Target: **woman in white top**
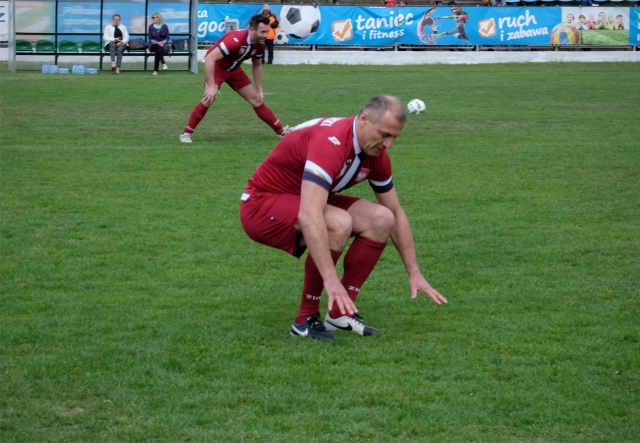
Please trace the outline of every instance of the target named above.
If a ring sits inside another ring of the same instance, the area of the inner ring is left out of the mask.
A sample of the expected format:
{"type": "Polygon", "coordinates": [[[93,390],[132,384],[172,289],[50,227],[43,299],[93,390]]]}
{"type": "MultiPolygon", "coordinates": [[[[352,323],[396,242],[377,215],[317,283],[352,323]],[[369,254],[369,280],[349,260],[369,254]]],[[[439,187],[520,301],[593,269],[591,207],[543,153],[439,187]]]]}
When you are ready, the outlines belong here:
{"type": "Polygon", "coordinates": [[[110,53],[112,72],[114,69],[116,74],[120,74],[120,68],[123,54],[129,41],[129,34],[125,26],[120,24],[121,18],[119,14],[114,14],[112,18],[114,24],[105,26],[103,37],[105,51],[110,53]]]}

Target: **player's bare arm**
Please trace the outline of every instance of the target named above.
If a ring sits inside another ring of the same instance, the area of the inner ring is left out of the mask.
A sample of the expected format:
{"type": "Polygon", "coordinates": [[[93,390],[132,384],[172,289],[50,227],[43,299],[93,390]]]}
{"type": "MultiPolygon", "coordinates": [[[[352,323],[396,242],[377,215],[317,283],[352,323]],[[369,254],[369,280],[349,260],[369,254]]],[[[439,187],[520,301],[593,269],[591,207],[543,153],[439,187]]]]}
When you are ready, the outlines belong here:
{"type": "MultiPolygon", "coordinates": [[[[341,250],[345,244],[331,245],[328,226],[326,220],[326,211],[330,212],[332,208],[327,208],[327,200],[328,192],[320,186],[304,179],[301,186],[301,198],[298,219],[305,243],[323,280],[328,297],[328,305],[329,311],[336,302],[343,315],[352,315],[358,311],[349,297],[337,274],[330,252],[331,247],[341,250]]],[[[347,238],[350,234],[350,226],[347,233],[336,233],[339,243],[343,241],[342,236],[347,238]]]]}
{"type": "Polygon", "coordinates": [[[202,102],[207,107],[211,106],[216,99],[219,91],[218,87],[215,83],[214,70],[215,72],[215,62],[223,58],[223,54],[219,48],[216,48],[207,55],[204,60],[205,80],[205,90],[202,102]]]}
{"type": "Polygon", "coordinates": [[[417,259],[415,245],[410,224],[405,212],[400,203],[395,189],[391,189],[388,193],[376,193],[376,197],[379,203],[392,211],[395,218],[395,222],[391,237],[395,247],[398,252],[409,275],[409,281],[411,292],[411,297],[415,299],[419,290],[428,296],[437,304],[448,303],[444,297],[427,282],[420,269],[417,259]]]}

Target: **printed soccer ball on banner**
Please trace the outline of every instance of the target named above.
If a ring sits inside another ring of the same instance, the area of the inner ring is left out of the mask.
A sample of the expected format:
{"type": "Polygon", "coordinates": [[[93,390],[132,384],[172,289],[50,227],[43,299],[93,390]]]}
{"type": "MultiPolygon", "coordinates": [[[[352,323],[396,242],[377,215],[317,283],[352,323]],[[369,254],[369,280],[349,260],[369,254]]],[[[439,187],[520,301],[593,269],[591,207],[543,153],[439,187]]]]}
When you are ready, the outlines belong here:
{"type": "Polygon", "coordinates": [[[418,115],[422,113],[426,110],[426,106],[424,102],[422,100],[418,99],[413,99],[409,101],[407,105],[407,109],[410,114],[418,115]]]}
{"type": "Polygon", "coordinates": [[[301,39],[306,37],[316,32],[320,26],[321,18],[320,11],[317,6],[305,5],[300,6],[292,5],[287,5],[282,8],[280,16],[280,24],[285,33],[289,36],[301,39]]]}
{"type": "Polygon", "coordinates": [[[555,26],[552,30],[550,35],[551,45],[567,45],[578,44],[580,41],[580,36],[579,32],[576,27],[573,26],[566,23],[562,23],[555,26]]]}
{"type": "Polygon", "coordinates": [[[287,34],[283,31],[281,30],[277,30],[275,36],[274,43],[280,45],[287,44],[289,39],[287,34]]]}

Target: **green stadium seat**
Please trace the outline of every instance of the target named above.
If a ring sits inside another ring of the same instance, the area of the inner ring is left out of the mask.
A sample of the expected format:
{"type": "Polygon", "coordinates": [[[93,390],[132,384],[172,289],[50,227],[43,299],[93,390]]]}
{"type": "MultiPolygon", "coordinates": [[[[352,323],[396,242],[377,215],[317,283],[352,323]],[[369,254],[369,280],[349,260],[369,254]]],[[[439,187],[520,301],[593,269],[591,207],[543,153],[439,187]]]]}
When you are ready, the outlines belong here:
{"type": "Polygon", "coordinates": [[[36,52],[56,52],[56,48],[54,42],[49,40],[40,40],[36,42],[36,52]]]}
{"type": "Polygon", "coordinates": [[[32,44],[30,41],[26,40],[16,40],[16,52],[27,52],[31,53],[33,50],[32,44]]]}
{"type": "Polygon", "coordinates": [[[82,42],[82,49],[83,53],[91,53],[93,52],[100,53],[103,49],[100,43],[95,41],[90,40],[86,40],[82,42]]]}
{"type": "Polygon", "coordinates": [[[59,44],[59,51],[62,52],[66,52],[77,53],[78,51],[78,46],[76,42],[69,40],[61,40],[59,44]]]}

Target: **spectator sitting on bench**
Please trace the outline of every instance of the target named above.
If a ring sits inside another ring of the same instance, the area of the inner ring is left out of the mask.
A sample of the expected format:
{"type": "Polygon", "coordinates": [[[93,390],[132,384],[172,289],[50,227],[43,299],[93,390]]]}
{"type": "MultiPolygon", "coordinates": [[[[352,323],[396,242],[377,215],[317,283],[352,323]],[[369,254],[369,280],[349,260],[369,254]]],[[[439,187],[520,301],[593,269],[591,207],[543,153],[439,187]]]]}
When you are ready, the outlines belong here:
{"type": "Polygon", "coordinates": [[[166,71],[167,67],[164,56],[170,54],[169,40],[170,38],[168,26],[163,21],[162,15],[158,12],[154,12],[151,17],[153,23],[149,25],[148,32],[150,47],[150,52],[156,53],[155,54],[153,75],[158,75],[159,65],[162,62],[162,69],[166,71]]]}
{"type": "Polygon", "coordinates": [[[110,53],[112,72],[114,69],[116,74],[120,74],[120,68],[123,54],[129,41],[129,34],[125,26],[120,24],[121,18],[120,14],[114,14],[112,18],[114,24],[105,26],[103,35],[104,47],[105,51],[110,53]]]}

